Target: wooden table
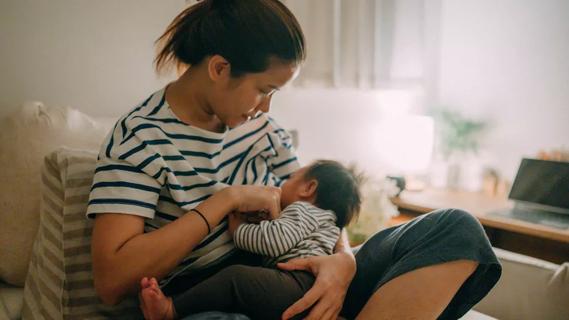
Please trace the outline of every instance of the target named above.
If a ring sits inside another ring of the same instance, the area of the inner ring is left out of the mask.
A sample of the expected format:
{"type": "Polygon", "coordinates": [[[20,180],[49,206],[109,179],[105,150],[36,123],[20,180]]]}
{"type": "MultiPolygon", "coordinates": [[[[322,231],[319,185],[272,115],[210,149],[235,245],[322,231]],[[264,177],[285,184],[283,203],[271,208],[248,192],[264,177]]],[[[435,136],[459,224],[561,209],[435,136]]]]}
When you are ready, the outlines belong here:
{"type": "Polygon", "coordinates": [[[427,213],[440,208],[457,208],[465,210],[476,216],[484,227],[493,246],[543,259],[557,263],[569,262],[569,231],[523,221],[489,215],[488,213],[500,209],[512,207],[513,203],[506,199],[490,196],[477,192],[455,191],[440,189],[427,189],[422,191],[403,191],[399,197],[392,198],[392,202],[399,208],[400,215],[392,219],[390,224],[395,225],[405,222],[419,215],[427,213]]]}

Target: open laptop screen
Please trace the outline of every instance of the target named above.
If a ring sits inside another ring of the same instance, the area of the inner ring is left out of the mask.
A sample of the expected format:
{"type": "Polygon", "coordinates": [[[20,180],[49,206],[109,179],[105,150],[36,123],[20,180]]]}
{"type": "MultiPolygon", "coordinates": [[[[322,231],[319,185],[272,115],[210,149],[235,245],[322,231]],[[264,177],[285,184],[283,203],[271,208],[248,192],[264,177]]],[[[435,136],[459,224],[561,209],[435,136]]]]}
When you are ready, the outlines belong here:
{"type": "Polygon", "coordinates": [[[560,211],[569,213],[569,162],[561,162],[531,159],[523,159],[521,163],[509,195],[510,199],[515,200],[552,207],[551,209],[561,209],[560,211]]]}

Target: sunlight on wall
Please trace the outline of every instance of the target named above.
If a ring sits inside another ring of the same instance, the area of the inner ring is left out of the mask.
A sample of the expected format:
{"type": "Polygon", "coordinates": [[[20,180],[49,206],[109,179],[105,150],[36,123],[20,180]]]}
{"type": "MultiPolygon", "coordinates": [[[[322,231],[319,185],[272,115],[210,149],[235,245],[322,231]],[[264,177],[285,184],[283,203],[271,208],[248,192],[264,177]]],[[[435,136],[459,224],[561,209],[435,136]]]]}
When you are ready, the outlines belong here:
{"type": "Polygon", "coordinates": [[[393,89],[372,91],[307,89],[303,90],[293,89],[283,91],[280,95],[276,96],[271,107],[271,116],[287,129],[297,129],[299,136],[299,145],[298,152],[301,162],[306,163],[316,159],[325,158],[335,159],[348,163],[356,163],[360,168],[372,175],[417,173],[428,168],[433,142],[433,122],[431,118],[419,115],[421,111],[422,92],[418,91],[400,90],[393,89]]]}
{"type": "Polygon", "coordinates": [[[376,155],[379,160],[400,173],[422,173],[429,167],[432,155],[434,136],[434,130],[433,119],[427,116],[411,115],[399,115],[397,116],[390,116],[383,119],[378,123],[377,128],[373,134],[372,143],[377,145],[389,152],[381,152],[376,155]]]}

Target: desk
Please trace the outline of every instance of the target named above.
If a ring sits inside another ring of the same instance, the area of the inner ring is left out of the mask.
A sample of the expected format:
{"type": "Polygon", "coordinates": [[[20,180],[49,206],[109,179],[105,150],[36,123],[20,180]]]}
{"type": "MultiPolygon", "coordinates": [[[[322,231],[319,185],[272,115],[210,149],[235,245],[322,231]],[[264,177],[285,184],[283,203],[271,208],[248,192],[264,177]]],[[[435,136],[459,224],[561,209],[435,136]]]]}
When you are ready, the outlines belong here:
{"type": "Polygon", "coordinates": [[[399,209],[400,215],[390,220],[390,225],[396,225],[407,221],[419,215],[427,213],[440,208],[457,208],[465,210],[476,216],[483,226],[493,246],[558,263],[569,261],[569,230],[563,230],[518,220],[498,217],[487,215],[492,211],[513,206],[512,202],[505,199],[490,196],[477,192],[455,191],[440,189],[428,189],[421,191],[405,191],[391,200],[399,209]]]}

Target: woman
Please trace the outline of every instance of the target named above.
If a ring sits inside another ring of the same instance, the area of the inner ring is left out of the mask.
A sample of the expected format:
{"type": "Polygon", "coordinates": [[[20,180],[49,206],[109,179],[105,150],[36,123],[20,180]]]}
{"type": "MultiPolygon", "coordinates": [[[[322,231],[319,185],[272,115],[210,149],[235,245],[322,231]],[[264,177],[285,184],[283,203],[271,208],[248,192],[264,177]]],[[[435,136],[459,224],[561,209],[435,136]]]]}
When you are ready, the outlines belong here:
{"type": "MultiPolygon", "coordinates": [[[[280,193],[278,187],[298,166],[289,135],[267,116],[273,94],[295,77],[305,56],[303,34],[294,16],[277,0],[203,0],[177,16],[159,40],[161,48],[155,62],[159,71],[176,64],[183,71],[179,78],[154,94],[119,120],[101,147],[87,214],[96,220],[92,237],[92,251],[95,288],[105,304],[116,304],[126,296],[136,294],[142,277],[156,277],[168,294],[177,294],[220,269],[245,259],[236,254],[227,232],[226,216],[233,211],[248,212],[266,211],[273,216],[279,215],[280,193]]],[[[500,268],[481,226],[470,214],[456,210],[443,210],[376,234],[353,255],[344,232],[337,244],[333,255],[292,260],[278,267],[287,270],[307,270],[316,276],[315,284],[303,298],[284,311],[283,318],[289,318],[309,309],[308,319],[335,319],[340,313],[347,318],[375,319],[418,318],[458,318],[483,297],[499,278],[500,268]]]]}

